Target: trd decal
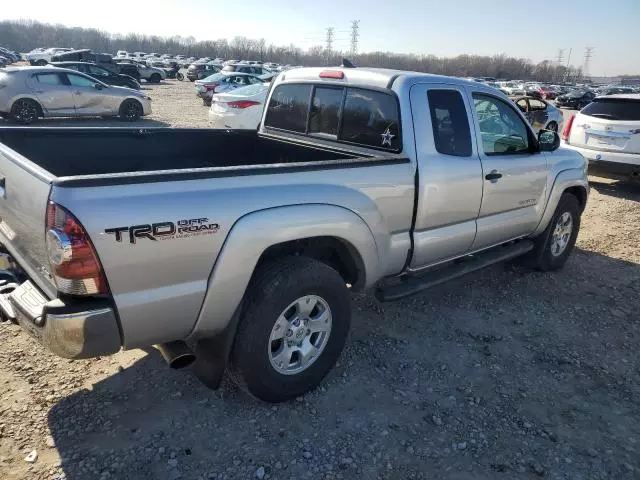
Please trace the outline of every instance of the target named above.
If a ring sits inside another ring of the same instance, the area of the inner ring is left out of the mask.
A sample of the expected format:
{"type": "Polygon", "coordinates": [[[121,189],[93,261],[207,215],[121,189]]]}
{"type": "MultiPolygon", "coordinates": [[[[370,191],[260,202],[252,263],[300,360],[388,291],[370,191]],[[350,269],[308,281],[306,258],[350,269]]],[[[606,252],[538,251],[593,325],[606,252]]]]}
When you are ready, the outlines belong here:
{"type": "Polygon", "coordinates": [[[105,234],[114,234],[116,242],[122,242],[123,238],[131,244],[135,244],[140,239],[147,239],[152,241],[183,238],[188,238],[202,235],[215,234],[219,228],[219,224],[210,222],[208,218],[197,218],[193,219],[178,220],[177,222],[160,222],[152,224],[146,224],[105,229],[105,234]]]}

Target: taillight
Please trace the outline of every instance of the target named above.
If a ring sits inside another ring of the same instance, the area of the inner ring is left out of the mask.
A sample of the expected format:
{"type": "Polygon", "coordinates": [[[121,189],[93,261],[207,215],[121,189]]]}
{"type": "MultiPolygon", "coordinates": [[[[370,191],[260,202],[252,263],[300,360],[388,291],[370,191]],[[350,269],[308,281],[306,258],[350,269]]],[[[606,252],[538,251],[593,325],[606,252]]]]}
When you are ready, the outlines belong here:
{"type": "Polygon", "coordinates": [[[47,208],[46,225],[46,243],[50,265],[57,288],[60,292],[76,295],[91,295],[107,293],[108,289],[102,268],[94,248],[84,228],[72,214],[62,207],[50,201],[47,208]]]}
{"type": "Polygon", "coordinates": [[[241,109],[247,108],[253,106],[258,105],[261,103],[259,102],[247,100],[243,100],[241,101],[236,101],[228,102],[227,104],[230,108],[241,109]]]}
{"type": "Polygon", "coordinates": [[[206,91],[215,91],[216,87],[218,87],[218,84],[211,84],[209,85],[204,85],[206,91]]]}
{"type": "Polygon", "coordinates": [[[573,123],[575,119],[575,115],[568,120],[568,121],[564,128],[561,136],[562,140],[567,141],[568,141],[571,131],[573,123]]]}

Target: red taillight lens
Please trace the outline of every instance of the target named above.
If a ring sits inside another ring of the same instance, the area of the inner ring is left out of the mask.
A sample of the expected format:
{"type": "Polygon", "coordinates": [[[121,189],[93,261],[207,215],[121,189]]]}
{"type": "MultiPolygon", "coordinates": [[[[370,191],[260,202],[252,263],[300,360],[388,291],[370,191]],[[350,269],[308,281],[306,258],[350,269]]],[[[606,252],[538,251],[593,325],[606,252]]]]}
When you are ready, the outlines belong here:
{"type": "Polygon", "coordinates": [[[244,101],[236,101],[228,102],[227,104],[230,108],[241,109],[247,108],[253,106],[258,105],[261,103],[259,102],[247,100],[242,100],[244,101]]]}
{"type": "Polygon", "coordinates": [[[567,141],[568,141],[571,131],[573,123],[575,119],[575,115],[568,120],[568,121],[564,128],[561,136],[562,140],[567,141]]]}
{"type": "Polygon", "coordinates": [[[343,71],[332,70],[328,70],[326,71],[322,71],[319,75],[320,78],[339,79],[343,79],[345,75],[343,71]]]}
{"type": "Polygon", "coordinates": [[[91,295],[107,293],[108,289],[102,268],[94,248],[84,228],[72,214],[62,207],[50,201],[47,208],[46,227],[46,244],[53,276],[58,290],[65,293],[76,295],[91,295]]]}
{"type": "Polygon", "coordinates": [[[215,91],[215,90],[218,86],[218,84],[209,84],[204,86],[206,91],[215,91]]]}

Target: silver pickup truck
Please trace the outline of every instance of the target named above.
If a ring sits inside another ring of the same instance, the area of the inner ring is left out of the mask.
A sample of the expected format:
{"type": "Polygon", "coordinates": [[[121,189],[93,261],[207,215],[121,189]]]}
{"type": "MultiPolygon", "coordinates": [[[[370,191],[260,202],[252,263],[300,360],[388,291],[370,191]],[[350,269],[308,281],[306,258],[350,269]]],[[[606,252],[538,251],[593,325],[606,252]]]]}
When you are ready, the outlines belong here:
{"type": "Polygon", "coordinates": [[[215,131],[182,129],[40,128],[0,128],[0,241],[4,247],[0,310],[4,318],[18,322],[57,355],[74,359],[108,355],[124,349],[157,345],[172,368],[191,367],[202,381],[215,389],[225,370],[246,390],[262,400],[277,402],[295,397],[317,386],[339,357],[350,327],[350,292],[371,291],[382,301],[398,299],[498,262],[517,258],[536,269],[553,270],[562,267],[573,248],[588,195],[585,159],[578,153],[560,147],[557,133],[543,130],[536,136],[517,107],[494,88],[454,78],[399,71],[345,67],[297,69],[281,73],[272,86],[259,131],[215,131]]]}

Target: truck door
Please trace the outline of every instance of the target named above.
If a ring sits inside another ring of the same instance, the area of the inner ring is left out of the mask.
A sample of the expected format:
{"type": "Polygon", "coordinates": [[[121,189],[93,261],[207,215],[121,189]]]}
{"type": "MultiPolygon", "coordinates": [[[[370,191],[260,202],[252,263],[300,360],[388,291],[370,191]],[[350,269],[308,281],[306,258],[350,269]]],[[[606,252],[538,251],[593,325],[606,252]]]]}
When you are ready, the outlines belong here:
{"type": "Polygon", "coordinates": [[[546,156],[538,151],[534,134],[524,118],[510,101],[483,91],[475,91],[471,87],[467,93],[474,110],[473,119],[475,126],[477,148],[482,164],[482,181],[483,185],[482,202],[477,222],[477,234],[471,250],[484,248],[526,235],[534,231],[540,219],[541,211],[544,205],[547,177],[546,156]]]}
{"type": "Polygon", "coordinates": [[[457,86],[442,84],[415,84],[410,91],[411,110],[413,119],[418,169],[418,188],[414,234],[414,252],[410,264],[410,269],[418,269],[457,257],[469,251],[476,235],[476,222],[482,199],[482,170],[471,128],[471,113],[469,105],[464,101],[465,90],[457,86]]]}

